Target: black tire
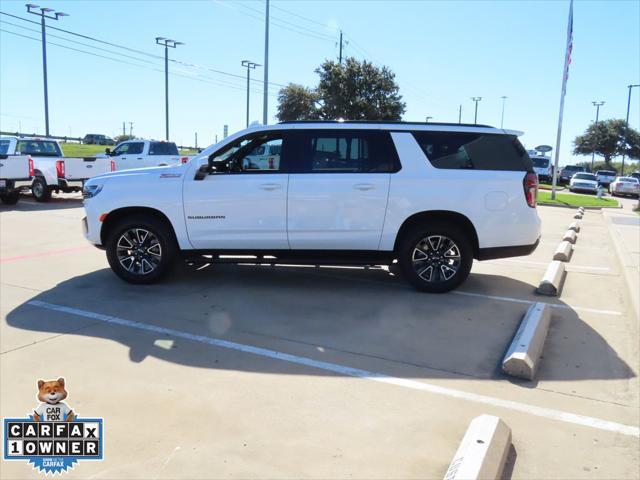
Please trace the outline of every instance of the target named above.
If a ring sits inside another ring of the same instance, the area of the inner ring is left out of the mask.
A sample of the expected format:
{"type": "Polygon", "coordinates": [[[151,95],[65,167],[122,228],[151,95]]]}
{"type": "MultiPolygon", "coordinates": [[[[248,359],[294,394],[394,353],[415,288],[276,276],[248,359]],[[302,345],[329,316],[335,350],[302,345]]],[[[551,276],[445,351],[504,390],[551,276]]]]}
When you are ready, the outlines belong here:
{"type": "Polygon", "coordinates": [[[114,273],[122,279],[133,284],[150,284],[158,281],[172,269],[178,250],[178,246],[170,226],[163,221],[153,216],[139,215],[132,215],[121,220],[111,228],[106,241],[106,253],[108,262],[114,273]],[[143,232],[149,232],[150,236],[146,237],[143,232]],[[155,246],[155,239],[160,248],[155,246]],[[127,241],[132,249],[127,248],[127,241]],[[142,239],[142,243],[138,242],[142,239]]]}
{"type": "Polygon", "coordinates": [[[33,180],[31,189],[34,197],[37,202],[46,202],[50,201],[52,194],[53,189],[47,185],[46,181],[43,176],[38,176],[33,180]]]}
{"type": "Polygon", "coordinates": [[[8,205],[14,205],[18,203],[20,195],[20,192],[16,190],[0,195],[0,200],[3,204],[8,205]]]}
{"type": "Polygon", "coordinates": [[[399,241],[398,252],[398,259],[400,268],[407,281],[418,290],[431,293],[442,293],[447,292],[459,286],[469,275],[473,261],[473,248],[471,240],[458,226],[444,222],[434,222],[415,227],[404,233],[399,241]],[[435,245],[438,236],[441,240],[442,244],[435,245]]]}

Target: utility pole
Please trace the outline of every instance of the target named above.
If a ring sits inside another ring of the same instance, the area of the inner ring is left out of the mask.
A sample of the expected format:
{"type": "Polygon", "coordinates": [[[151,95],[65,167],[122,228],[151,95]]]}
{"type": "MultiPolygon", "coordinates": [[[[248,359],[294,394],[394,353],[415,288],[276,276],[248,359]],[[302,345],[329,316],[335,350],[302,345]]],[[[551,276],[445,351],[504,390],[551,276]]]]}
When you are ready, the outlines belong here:
{"type": "Polygon", "coordinates": [[[262,65],[252,62],[248,60],[242,60],[241,65],[247,68],[247,80],[246,103],[246,127],[250,126],[249,125],[249,121],[250,91],[250,70],[262,65]]]}
{"type": "Polygon", "coordinates": [[[347,46],[349,43],[348,41],[344,41],[343,38],[343,34],[342,30],[340,30],[339,35],[339,63],[341,66],[343,59],[343,48],[347,46]]]}
{"type": "Polygon", "coordinates": [[[175,48],[179,45],[184,45],[184,43],[162,37],[156,37],[156,44],[164,46],[165,52],[165,138],[167,142],[169,139],[169,107],[168,84],[168,48],[175,48]]]}
{"type": "MultiPolygon", "coordinates": [[[[640,83],[635,85],[628,85],[628,99],[626,116],[625,127],[625,136],[624,140],[626,145],[628,133],[629,118],[630,108],[631,96],[632,88],[640,87],[640,83]]],[[[622,168],[621,175],[624,175],[625,153],[623,151],[622,162],[622,168]]]]}
{"type": "Polygon", "coordinates": [[[129,136],[132,137],[133,137],[132,132],[132,130],[133,122],[129,122],[130,127],[129,132],[129,136]]]}
{"type": "Polygon", "coordinates": [[[268,67],[269,45],[269,0],[266,0],[265,21],[265,42],[264,65],[263,99],[263,124],[267,126],[268,120],[268,67]]]}
{"type": "Polygon", "coordinates": [[[459,108],[459,119],[458,123],[461,124],[462,109],[462,105],[460,103],[459,108]]]}
{"type": "Polygon", "coordinates": [[[476,102],[475,103],[475,109],[474,120],[474,124],[477,124],[477,120],[478,104],[482,99],[482,97],[471,97],[472,101],[476,102]]]}
{"type": "Polygon", "coordinates": [[[196,131],[195,133],[195,147],[197,150],[198,146],[198,135],[196,131]]]}
{"type": "Polygon", "coordinates": [[[38,5],[30,4],[26,4],[27,12],[41,17],[42,56],[43,60],[43,73],[44,95],[45,119],[45,132],[47,137],[50,137],[49,120],[48,97],[47,57],[46,52],[46,28],[45,19],[57,20],[61,17],[69,15],[62,12],[55,12],[52,8],[39,7],[38,5]],[[51,12],[54,12],[50,15],[46,15],[51,12]]]}
{"type": "Polygon", "coordinates": [[[123,121],[122,124],[122,135],[125,136],[126,136],[126,122],[123,121]]]}
{"type": "MultiPolygon", "coordinates": [[[[596,107],[595,127],[597,127],[598,122],[599,118],[599,112],[600,106],[604,105],[606,101],[592,101],[592,105],[596,107]]],[[[595,150],[592,154],[591,166],[591,170],[593,173],[594,168],[595,150]]]]}
{"type": "Polygon", "coordinates": [[[502,130],[504,122],[505,104],[506,100],[509,97],[505,96],[503,96],[501,97],[502,101],[502,106],[501,121],[501,125],[500,127],[502,130]]]}

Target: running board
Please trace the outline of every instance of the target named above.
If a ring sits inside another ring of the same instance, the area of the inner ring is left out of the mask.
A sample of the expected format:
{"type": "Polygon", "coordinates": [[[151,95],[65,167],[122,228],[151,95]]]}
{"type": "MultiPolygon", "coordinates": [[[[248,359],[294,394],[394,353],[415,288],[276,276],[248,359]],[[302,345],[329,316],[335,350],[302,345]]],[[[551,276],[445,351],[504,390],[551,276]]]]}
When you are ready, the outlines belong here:
{"type": "Polygon", "coordinates": [[[387,265],[392,263],[394,256],[388,252],[362,253],[355,252],[347,254],[325,253],[313,255],[307,255],[297,252],[293,254],[262,254],[250,255],[246,254],[198,253],[187,251],[183,251],[182,255],[185,261],[190,263],[203,264],[213,263],[220,264],[236,264],[301,265],[387,265]]]}

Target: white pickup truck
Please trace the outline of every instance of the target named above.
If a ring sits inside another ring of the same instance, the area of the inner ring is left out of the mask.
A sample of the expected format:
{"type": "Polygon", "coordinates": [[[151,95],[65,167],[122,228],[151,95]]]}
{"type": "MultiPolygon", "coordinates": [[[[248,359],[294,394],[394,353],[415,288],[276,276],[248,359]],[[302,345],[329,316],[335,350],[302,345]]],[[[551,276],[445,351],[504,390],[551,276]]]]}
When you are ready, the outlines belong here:
{"type": "Polygon", "coordinates": [[[119,143],[112,151],[109,148],[105,149],[105,155],[100,155],[100,157],[109,157],[114,163],[114,168],[116,171],[140,168],[173,165],[181,163],[185,163],[190,160],[191,156],[181,156],[175,143],[171,142],[139,139],[134,139],[119,143]]]}
{"type": "Polygon", "coordinates": [[[36,201],[43,202],[49,201],[52,193],[81,191],[85,181],[97,175],[109,172],[114,170],[113,162],[106,158],[87,157],[83,158],[71,158],[65,157],[57,141],[47,138],[1,137],[0,141],[7,142],[7,155],[28,155],[33,159],[34,173],[31,185],[32,193],[36,201]]]}
{"type": "Polygon", "coordinates": [[[21,189],[30,188],[34,170],[34,166],[33,161],[29,155],[7,155],[10,144],[9,140],[0,138],[0,201],[4,204],[13,205],[18,202],[21,189]]]}

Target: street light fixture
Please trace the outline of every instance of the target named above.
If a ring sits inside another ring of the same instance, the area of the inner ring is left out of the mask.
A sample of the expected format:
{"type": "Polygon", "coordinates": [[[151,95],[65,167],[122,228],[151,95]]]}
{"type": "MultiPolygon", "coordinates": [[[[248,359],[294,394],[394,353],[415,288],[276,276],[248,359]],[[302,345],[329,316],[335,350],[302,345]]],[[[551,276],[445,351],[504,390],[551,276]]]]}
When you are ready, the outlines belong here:
{"type": "Polygon", "coordinates": [[[472,101],[476,102],[475,103],[475,109],[474,120],[474,124],[477,124],[477,120],[478,104],[482,99],[482,97],[471,97],[472,101]]]}
{"type": "MultiPolygon", "coordinates": [[[[592,105],[596,107],[596,116],[594,125],[597,127],[598,122],[599,118],[599,112],[600,106],[604,105],[607,102],[603,101],[592,101],[592,105]]],[[[595,152],[592,152],[591,170],[593,171],[594,169],[594,164],[595,152]]]]}
{"type": "Polygon", "coordinates": [[[184,45],[184,43],[163,37],[156,37],[155,40],[158,45],[164,46],[165,50],[165,138],[168,142],[169,138],[169,108],[168,85],[168,48],[175,48],[179,45],[184,45]]]}
{"type": "MultiPolygon", "coordinates": [[[[640,87],[640,84],[637,84],[633,85],[628,85],[628,99],[626,116],[625,127],[625,138],[624,140],[626,144],[628,133],[629,118],[630,108],[631,94],[632,88],[640,87]]],[[[622,164],[622,168],[621,175],[624,175],[624,173],[625,153],[623,151],[622,164]]]]}
{"type": "Polygon", "coordinates": [[[250,101],[249,103],[250,97],[250,70],[254,69],[262,65],[255,63],[248,60],[242,60],[241,65],[247,68],[247,81],[246,104],[246,127],[250,126],[249,125],[249,109],[250,101]]]}
{"type": "Polygon", "coordinates": [[[70,16],[63,12],[56,12],[53,9],[45,7],[40,7],[34,4],[24,4],[27,8],[27,12],[41,17],[41,30],[42,44],[43,66],[44,101],[45,113],[45,133],[47,137],[50,135],[49,124],[48,97],[47,59],[46,52],[46,30],[45,19],[57,20],[61,17],[70,16]],[[51,16],[50,12],[54,12],[51,16]]]}

